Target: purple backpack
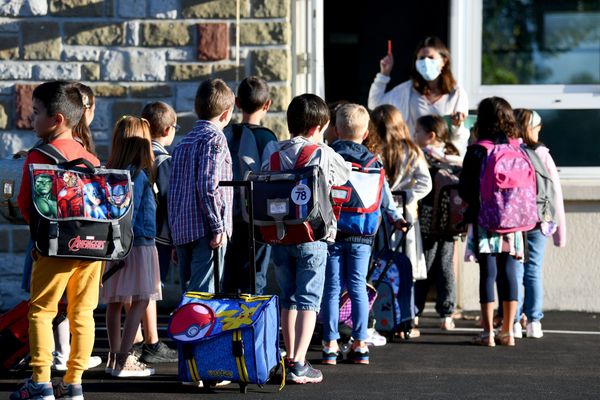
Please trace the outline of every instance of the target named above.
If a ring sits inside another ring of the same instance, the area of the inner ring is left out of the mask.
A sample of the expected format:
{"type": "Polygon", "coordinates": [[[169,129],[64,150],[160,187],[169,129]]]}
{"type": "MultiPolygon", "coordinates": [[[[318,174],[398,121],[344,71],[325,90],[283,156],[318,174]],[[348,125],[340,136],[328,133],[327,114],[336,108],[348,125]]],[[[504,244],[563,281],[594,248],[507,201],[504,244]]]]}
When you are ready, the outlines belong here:
{"type": "Polygon", "coordinates": [[[536,197],[536,185],[535,170],[528,157],[517,141],[511,139],[509,143],[495,144],[488,140],[483,140],[476,143],[487,149],[487,157],[482,166],[480,178],[480,210],[478,219],[479,225],[491,232],[504,233],[519,231],[527,231],[533,229],[539,221],[537,212],[536,197]]]}

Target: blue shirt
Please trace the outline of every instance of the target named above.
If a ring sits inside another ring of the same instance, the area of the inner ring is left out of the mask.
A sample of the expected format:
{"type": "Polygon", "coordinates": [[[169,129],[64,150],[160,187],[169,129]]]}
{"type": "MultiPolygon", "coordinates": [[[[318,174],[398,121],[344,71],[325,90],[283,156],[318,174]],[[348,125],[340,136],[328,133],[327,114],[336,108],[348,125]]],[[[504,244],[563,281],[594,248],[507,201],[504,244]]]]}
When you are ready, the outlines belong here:
{"type": "Polygon", "coordinates": [[[225,136],[219,128],[209,121],[199,120],[192,129],[174,149],[172,156],[170,183],[168,198],[168,217],[174,246],[193,242],[207,235],[213,236],[220,233],[226,233],[230,238],[232,231],[232,214],[233,190],[229,187],[219,187],[219,181],[232,180],[232,162],[225,136]]]}

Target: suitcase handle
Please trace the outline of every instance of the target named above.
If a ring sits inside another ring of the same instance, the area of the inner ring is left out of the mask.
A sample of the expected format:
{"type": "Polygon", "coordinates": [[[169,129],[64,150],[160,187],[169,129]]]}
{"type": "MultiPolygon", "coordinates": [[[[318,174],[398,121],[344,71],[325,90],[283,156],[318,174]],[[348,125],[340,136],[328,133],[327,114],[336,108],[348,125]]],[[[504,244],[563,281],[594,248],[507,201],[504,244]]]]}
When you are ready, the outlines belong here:
{"type": "MultiPolygon", "coordinates": [[[[256,271],[255,248],[254,219],[253,199],[254,181],[220,181],[218,186],[225,187],[239,187],[244,188],[249,192],[247,210],[248,208],[249,230],[248,242],[249,252],[249,278],[251,294],[256,294],[256,271]]],[[[213,270],[215,282],[215,293],[219,293],[221,290],[220,286],[219,271],[220,268],[218,254],[218,249],[215,249],[214,257],[215,261],[213,270]]]]}

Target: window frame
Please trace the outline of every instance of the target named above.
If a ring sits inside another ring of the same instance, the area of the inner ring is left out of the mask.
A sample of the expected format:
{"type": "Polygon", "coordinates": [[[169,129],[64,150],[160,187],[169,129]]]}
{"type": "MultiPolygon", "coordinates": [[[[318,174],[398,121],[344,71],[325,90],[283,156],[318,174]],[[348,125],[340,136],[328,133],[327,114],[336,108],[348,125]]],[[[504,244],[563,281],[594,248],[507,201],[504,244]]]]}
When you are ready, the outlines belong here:
{"type": "MultiPolygon", "coordinates": [[[[574,85],[563,84],[559,85],[544,85],[540,84],[518,85],[483,85],[481,76],[482,46],[483,0],[452,0],[450,10],[450,48],[453,58],[453,72],[457,80],[469,95],[469,109],[476,109],[478,104],[482,99],[492,96],[504,97],[515,108],[548,109],[596,109],[600,110],[600,84],[574,85]]],[[[562,175],[575,178],[580,177],[600,177],[600,164],[588,167],[562,167],[558,166],[562,175]]]]}

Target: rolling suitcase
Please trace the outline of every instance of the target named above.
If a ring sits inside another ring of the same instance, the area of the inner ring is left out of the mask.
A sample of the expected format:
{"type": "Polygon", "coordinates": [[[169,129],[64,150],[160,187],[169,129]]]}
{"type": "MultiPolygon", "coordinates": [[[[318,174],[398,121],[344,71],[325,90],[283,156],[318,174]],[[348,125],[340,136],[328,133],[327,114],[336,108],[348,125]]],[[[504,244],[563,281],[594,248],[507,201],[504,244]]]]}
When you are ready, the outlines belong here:
{"type": "MultiPolygon", "coordinates": [[[[178,344],[179,358],[178,370],[180,379],[187,382],[203,382],[204,387],[213,386],[220,381],[231,381],[239,384],[241,393],[245,393],[248,384],[264,385],[269,379],[273,377],[283,362],[279,349],[279,305],[277,296],[256,296],[252,294],[229,294],[219,293],[219,264],[217,256],[214,270],[216,294],[195,292],[185,293],[180,304],[171,317],[168,330],[170,337],[178,344]]],[[[220,186],[244,186],[249,193],[249,218],[253,222],[252,194],[253,182],[229,182],[220,182],[220,186]]],[[[254,261],[250,263],[250,285],[253,294],[255,291],[255,281],[256,267],[254,261]]],[[[249,243],[250,260],[254,260],[254,232],[250,228],[249,243]]],[[[283,372],[280,390],[284,387],[285,376],[283,372]]]]}
{"type": "MultiPolygon", "coordinates": [[[[395,332],[404,332],[406,338],[410,335],[411,322],[414,317],[414,287],[411,262],[404,253],[406,244],[406,233],[404,233],[400,241],[392,251],[389,241],[385,249],[373,254],[372,265],[367,276],[367,281],[371,281],[377,292],[377,297],[373,305],[372,310],[376,321],[375,328],[378,332],[385,334],[391,338],[395,332]]],[[[404,215],[406,215],[406,196],[404,192],[399,192],[403,200],[404,215]]],[[[388,240],[395,232],[394,229],[388,236],[385,222],[382,227],[388,240]]]]}

